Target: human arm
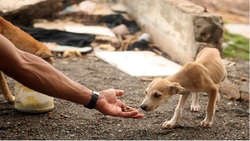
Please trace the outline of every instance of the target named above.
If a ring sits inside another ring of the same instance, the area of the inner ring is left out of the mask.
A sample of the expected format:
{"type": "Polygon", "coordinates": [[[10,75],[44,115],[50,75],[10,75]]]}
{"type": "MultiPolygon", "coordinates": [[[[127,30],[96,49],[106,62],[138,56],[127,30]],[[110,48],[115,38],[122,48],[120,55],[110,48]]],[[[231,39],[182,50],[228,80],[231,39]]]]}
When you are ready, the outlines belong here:
{"type": "MultiPolygon", "coordinates": [[[[79,104],[86,105],[90,102],[92,95],[92,90],[72,80],[59,71],[51,65],[42,59],[36,56],[19,50],[8,40],[0,34],[0,70],[6,74],[11,77],[28,87],[39,92],[55,97],[71,101],[79,104]]],[[[121,109],[127,106],[116,98],[124,93],[123,91],[117,90],[110,89],[110,90],[101,91],[99,99],[96,104],[95,108],[104,114],[115,116],[125,117],[132,118],[142,118],[143,116],[137,109],[133,108],[129,111],[126,112],[121,109]]]]}

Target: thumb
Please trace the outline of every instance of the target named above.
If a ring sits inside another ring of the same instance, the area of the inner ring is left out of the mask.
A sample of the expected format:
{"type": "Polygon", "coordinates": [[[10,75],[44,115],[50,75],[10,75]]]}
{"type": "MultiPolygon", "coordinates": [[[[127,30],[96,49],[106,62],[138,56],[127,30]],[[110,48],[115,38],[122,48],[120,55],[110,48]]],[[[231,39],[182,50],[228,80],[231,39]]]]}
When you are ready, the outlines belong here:
{"type": "Polygon", "coordinates": [[[124,94],[124,90],[116,90],[116,96],[122,96],[124,94]]]}

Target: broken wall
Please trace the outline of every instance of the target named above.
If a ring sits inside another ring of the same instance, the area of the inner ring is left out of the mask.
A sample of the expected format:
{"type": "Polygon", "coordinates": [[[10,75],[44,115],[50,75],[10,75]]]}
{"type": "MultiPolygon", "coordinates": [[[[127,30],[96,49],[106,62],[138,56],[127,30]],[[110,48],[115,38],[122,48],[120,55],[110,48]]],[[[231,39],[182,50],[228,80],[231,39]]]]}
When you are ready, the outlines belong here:
{"type": "Polygon", "coordinates": [[[203,47],[208,46],[214,47],[221,50],[222,38],[223,34],[222,19],[221,17],[210,13],[207,13],[205,8],[185,0],[121,0],[117,0],[126,5],[128,9],[129,14],[133,16],[144,32],[146,32],[150,34],[154,43],[164,52],[168,54],[171,58],[173,60],[182,64],[187,63],[185,62],[193,61],[197,54],[203,47]]]}
{"type": "Polygon", "coordinates": [[[66,0],[35,0],[37,1],[29,0],[11,0],[13,1],[0,0],[0,16],[9,21],[16,24],[17,25],[22,25],[29,26],[33,24],[32,21],[37,18],[45,18],[49,19],[54,17],[56,13],[62,10],[66,7],[70,5],[77,4],[84,0],[76,0],[72,1],[66,0]]]}

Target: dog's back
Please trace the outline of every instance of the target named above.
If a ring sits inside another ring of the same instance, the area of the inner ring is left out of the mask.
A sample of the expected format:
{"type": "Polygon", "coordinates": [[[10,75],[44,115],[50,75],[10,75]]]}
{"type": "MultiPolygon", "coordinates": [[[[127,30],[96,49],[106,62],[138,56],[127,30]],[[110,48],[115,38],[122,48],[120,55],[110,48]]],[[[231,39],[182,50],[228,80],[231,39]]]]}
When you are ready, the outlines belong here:
{"type": "Polygon", "coordinates": [[[224,80],[227,74],[226,70],[221,59],[220,54],[218,50],[219,49],[214,48],[210,48],[206,47],[200,52],[199,53],[196,58],[195,63],[197,63],[201,64],[207,69],[210,76],[215,84],[219,84],[220,82],[224,80]]]}
{"type": "Polygon", "coordinates": [[[53,63],[53,59],[52,56],[53,56],[50,51],[45,45],[41,43],[25,32],[23,31],[19,28],[13,25],[13,24],[1,17],[0,18],[0,33],[13,43],[17,48],[23,51],[28,52],[32,54],[34,54],[44,59],[50,63],[52,64],[53,63]]]}
{"type": "MultiPolygon", "coordinates": [[[[43,44],[38,41],[28,34],[12,24],[8,21],[1,17],[0,18],[0,34],[1,34],[6,38],[12,42],[17,48],[23,51],[33,54],[42,58],[51,64],[53,64],[53,56],[48,48],[43,44]]],[[[0,70],[0,93],[4,93],[3,94],[8,102],[10,102],[13,104],[15,100],[15,98],[11,93],[8,86],[6,81],[2,72],[0,70]]]]}

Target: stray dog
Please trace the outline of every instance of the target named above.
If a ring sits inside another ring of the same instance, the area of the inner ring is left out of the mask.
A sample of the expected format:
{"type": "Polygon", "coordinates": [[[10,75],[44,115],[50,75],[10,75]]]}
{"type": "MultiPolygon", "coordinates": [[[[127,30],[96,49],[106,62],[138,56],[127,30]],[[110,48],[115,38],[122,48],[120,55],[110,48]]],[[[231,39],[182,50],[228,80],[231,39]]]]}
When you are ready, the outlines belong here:
{"type": "Polygon", "coordinates": [[[181,117],[186,102],[190,93],[195,91],[196,93],[193,97],[193,101],[191,106],[191,110],[198,111],[199,109],[197,92],[207,92],[209,100],[207,106],[206,116],[204,120],[199,123],[200,126],[205,127],[211,127],[213,123],[213,119],[215,111],[214,109],[216,102],[218,99],[219,84],[226,78],[227,74],[226,70],[222,62],[219,51],[215,48],[210,48],[206,47],[198,54],[195,61],[187,63],[182,67],[180,71],[173,75],[167,77],[163,79],[162,78],[158,78],[152,81],[146,89],[146,96],[141,105],[139,107],[145,111],[151,111],[155,109],[160,105],[167,101],[170,97],[176,94],[180,94],[179,101],[172,119],[163,123],[163,128],[174,128],[181,117]]]}
{"type": "Polygon", "coordinates": [[[64,51],[63,56],[63,58],[70,58],[81,57],[82,56],[80,51],[76,49],[66,49],[68,50],[64,51]]]}
{"type": "MultiPolygon", "coordinates": [[[[50,51],[45,45],[41,43],[25,32],[8,21],[1,17],[0,18],[0,33],[13,43],[17,48],[23,51],[33,54],[42,58],[51,64],[53,64],[53,56],[50,51]]],[[[0,70],[0,91],[5,97],[7,101],[13,104],[15,100],[15,98],[11,93],[4,77],[3,73],[0,70]]]]}

